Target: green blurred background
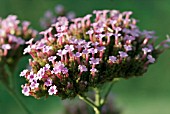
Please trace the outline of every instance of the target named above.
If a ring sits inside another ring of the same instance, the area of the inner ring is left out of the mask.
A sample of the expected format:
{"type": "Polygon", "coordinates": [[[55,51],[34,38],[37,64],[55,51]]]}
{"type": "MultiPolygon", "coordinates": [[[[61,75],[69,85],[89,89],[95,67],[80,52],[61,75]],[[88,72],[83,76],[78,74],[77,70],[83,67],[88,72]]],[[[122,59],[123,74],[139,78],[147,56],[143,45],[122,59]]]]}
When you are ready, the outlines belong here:
{"type": "MultiPolygon", "coordinates": [[[[65,6],[67,10],[71,10],[75,12],[79,16],[83,16],[86,14],[91,12],[96,9],[116,9],[122,11],[133,11],[133,17],[139,20],[138,24],[142,31],[144,29],[151,30],[155,30],[159,39],[158,41],[165,39],[167,34],[170,34],[170,0],[0,0],[0,16],[4,18],[10,14],[14,14],[18,15],[19,19],[31,21],[34,28],[40,30],[39,20],[43,15],[45,11],[49,9],[54,11],[54,7],[58,4],[61,4],[65,6]]],[[[121,108],[124,114],[170,114],[170,51],[166,51],[165,53],[160,56],[157,63],[151,66],[148,71],[144,76],[137,78],[133,78],[126,80],[122,80],[114,86],[113,91],[117,106],[121,108]]],[[[24,69],[28,61],[27,58],[29,57],[24,57],[19,63],[15,73],[15,77],[17,81],[17,85],[16,89],[21,98],[27,105],[35,114],[62,114],[63,108],[63,104],[59,97],[50,97],[47,99],[43,99],[37,100],[31,97],[24,97],[21,93],[21,89],[20,85],[24,83],[24,79],[19,78],[20,71],[24,69]]],[[[0,84],[0,114],[24,114],[24,112],[0,84]]]]}

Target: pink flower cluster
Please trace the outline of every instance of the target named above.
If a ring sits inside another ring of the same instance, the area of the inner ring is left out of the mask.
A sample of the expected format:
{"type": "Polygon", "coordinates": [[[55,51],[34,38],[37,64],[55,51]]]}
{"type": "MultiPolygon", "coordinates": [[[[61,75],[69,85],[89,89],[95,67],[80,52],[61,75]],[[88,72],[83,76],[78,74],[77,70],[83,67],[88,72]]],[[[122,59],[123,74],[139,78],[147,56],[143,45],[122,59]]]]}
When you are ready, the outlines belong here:
{"type": "MultiPolygon", "coordinates": [[[[13,15],[9,15],[7,18],[3,19],[0,20],[0,62],[8,61],[7,60],[7,59],[18,55],[17,52],[18,54],[17,49],[19,52],[18,48],[20,48],[20,46],[25,44],[25,42],[31,38],[36,36],[37,32],[37,31],[34,30],[29,28],[30,22],[26,21],[23,21],[21,24],[20,22],[17,18],[17,16],[13,15]]],[[[23,46],[22,48],[24,48],[23,46]]],[[[20,53],[19,55],[21,55],[20,53]]]]}
{"type": "MultiPolygon", "coordinates": [[[[82,94],[87,91],[89,87],[94,87],[100,84],[113,80],[113,78],[129,78],[133,76],[140,76],[145,73],[149,65],[155,62],[158,56],[162,50],[154,47],[155,39],[154,32],[146,31],[141,32],[136,25],[136,20],[130,18],[131,12],[125,12],[121,13],[116,10],[103,10],[101,11],[94,11],[95,17],[94,21],[91,21],[92,14],[84,16],[86,17],[72,19],[70,22],[66,17],[61,17],[57,18],[57,22],[46,30],[39,33],[43,35],[43,38],[34,44],[31,42],[29,46],[24,50],[24,54],[28,53],[32,56],[33,60],[30,61],[31,70],[24,70],[20,76],[26,77],[27,83],[21,87],[23,88],[22,93],[27,96],[33,96],[37,98],[44,96],[53,95],[57,95],[63,98],[73,98],[78,94],[82,94]]],[[[168,43],[168,39],[159,44],[158,46],[164,49],[163,45],[168,43]]]]}

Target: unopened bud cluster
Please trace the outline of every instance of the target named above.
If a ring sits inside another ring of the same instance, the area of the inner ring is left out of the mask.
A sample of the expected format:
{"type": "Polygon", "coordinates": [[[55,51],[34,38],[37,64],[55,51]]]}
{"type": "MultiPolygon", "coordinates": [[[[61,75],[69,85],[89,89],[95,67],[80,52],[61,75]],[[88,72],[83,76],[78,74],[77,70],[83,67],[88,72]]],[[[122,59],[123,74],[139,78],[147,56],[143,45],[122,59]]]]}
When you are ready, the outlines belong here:
{"type": "MultiPolygon", "coordinates": [[[[154,63],[161,51],[161,49],[157,49],[154,44],[156,39],[154,32],[150,31],[140,31],[136,25],[136,20],[130,17],[133,12],[125,12],[121,13],[116,10],[105,10],[101,11],[94,11],[94,22],[90,19],[93,15],[89,14],[84,17],[80,18],[75,18],[70,21],[65,17],[59,17],[56,23],[51,26],[47,30],[40,32],[44,37],[40,40],[34,43],[31,42],[29,46],[24,50],[24,54],[28,53],[32,56],[33,60],[30,60],[31,70],[23,70],[20,75],[26,78],[27,82],[25,85],[22,85],[22,93],[27,96],[33,96],[37,98],[44,96],[54,95],[64,98],[74,98],[78,94],[82,94],[87,91],[89,87],[95,87],[106,82],[111,81],[115,78],[129,78],[133,76],[140,76],[147,71],[149,65],[154,63]]],[[[168,40],[162,42],[159,46],[160,47],[166,44],[168,40]]]]}
{"type": "Polygon", "coordinates": [[[29,28],[30,22],[26,21],[23,21],[21,24],[20,20],[17,19],[17,16],[13,15],[9,15],[8,17],[4,19],[0,19],[0,64],[4,65],[6,63],[11,63],[15,60],[12,60],[18,58],[23,55],[21,53],[23,50],[25,42],[36,36],[37,32],[38,31],[32,30],[34,29],[29,28]]]}
{"type": "Polygon", "coordinates": [[[41,27],[45,29],[51,26],[51,24],[53,24],[57,22],[57,17],[64,16],[65,16],[70,20],[74,18],[75,18],[76,15],[75,14],[73,11],[67,11],[63,5],[59,4],[60,5],[56,5],[54,9],[54,12],[50,11],[52,10],[47,10],[44,15],[40,20],[40,23],[41,27]]]}

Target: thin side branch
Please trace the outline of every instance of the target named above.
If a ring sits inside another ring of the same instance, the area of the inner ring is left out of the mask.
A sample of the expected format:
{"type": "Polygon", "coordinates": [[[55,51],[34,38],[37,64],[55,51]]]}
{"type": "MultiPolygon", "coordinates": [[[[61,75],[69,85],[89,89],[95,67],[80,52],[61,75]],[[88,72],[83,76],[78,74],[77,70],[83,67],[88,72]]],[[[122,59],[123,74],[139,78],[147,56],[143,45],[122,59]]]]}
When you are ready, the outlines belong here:
{"type": "Polygon", "coordinates": [[[96,104],[95,104],[93,100],[92,101],[89,97],[81,96],[83,95],[78,95],[80,99],[87,103],[88,104],[92,107],[94,108],[98,108],[96,104]]]}
{"type": "Polygon", "coordinates": [[[102,106],[103,105],[104,105],[107,100],[107,98],[114,84],[120,80],[117,78],[115,78],[111,83],[108,88],[105,95],[104,94],[104,98],[100,100],[102,101],[100,101],[102,106]]]}

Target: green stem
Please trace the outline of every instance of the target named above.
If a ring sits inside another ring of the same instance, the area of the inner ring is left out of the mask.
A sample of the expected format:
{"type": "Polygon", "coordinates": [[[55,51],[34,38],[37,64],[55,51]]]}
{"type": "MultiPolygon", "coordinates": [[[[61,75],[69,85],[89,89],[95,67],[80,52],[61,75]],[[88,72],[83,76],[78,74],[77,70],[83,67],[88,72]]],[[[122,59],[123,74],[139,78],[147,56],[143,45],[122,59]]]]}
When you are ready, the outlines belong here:
{"type": "Polygon", "coordinates": [[[80,99],[87,103],[88,104],[93,108],[97,108],[96,104],[89,98],[85,96],[79,95],[78,95],[80,99]]]}
{"type": "Polygon", "coordinates": [[[15,84],[14,80],[14,76],[12,76],[12,73],[7,63],[6,65],[5,63],[4,68],[4,69],[8,76],[9,80],[10,87],[14,89],[14,85],[15,87],[14,82],[15,84]]]}
{"type": "Polygon", "coordinates": [[[100,89],[96,87],[95,89],[94,87],[95,95],[95,101],[94,101],[89,98],[85,96],[79,95],[79,98],[88,104],[94,109],[95,113],[96,114],[101,114],[102,112],[101,111],[102,107],[105,103],[109,94],[110,90],[111,92],[112,86],[120,79],[116,78],[115,78],[111,84],[109,86],[103,98],[102,98],[100,93],[100,89]]]}
{"type": "Polygon", "coordinates": [[[3,86],[4,84],[4,86],[9,93],[15,100],[22,109],[25,110],[26,114],[32,114],[28,109],[24,103],[22,101],[17,95],[14,90],[11,89],[7,84],[2,81],[1,80],[2,84],[3,86]]]}
{"type": "Polygon", "coordinates": [[[95,92],[95,103],[97,106],[97,108],[94,108],[95,114],[101,114],[101,108],[102,108],[100,100],[101,101],[100,91],[99,88],[94,88],[95,92]]]}
{"type": "Polygon", "coordinates": [[[113,86],[117,81],[118,83],[119,78],[115,78],[111,83],[108,88],[103,98],[102,100],[101,98],[101,102],[100,100],[102,107],[104,105],[107,100],[107,98],[113,86]]]}
{"type": "Polygon", "coordinates": [[[101,114],[101,113],[100,109],[96,108],[94,108],[95,114],[101,114]]]}
{"type": "MultiPolygon", "coordinates": [[[[94,109],[95,113],[96,114],[101,114],[99,107],[100,106],[95,105],[97,104],[96,100],[94,104],[94,101],[87,97],[86,96],[78,95],[80,99],[87,103],[89,105],[94,109]]],[[[98,96],[98,98],[99,98],[99,97],[98,96]]]]}

